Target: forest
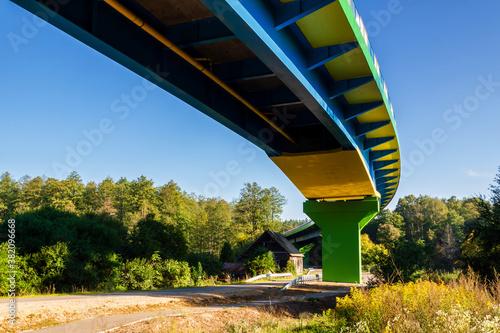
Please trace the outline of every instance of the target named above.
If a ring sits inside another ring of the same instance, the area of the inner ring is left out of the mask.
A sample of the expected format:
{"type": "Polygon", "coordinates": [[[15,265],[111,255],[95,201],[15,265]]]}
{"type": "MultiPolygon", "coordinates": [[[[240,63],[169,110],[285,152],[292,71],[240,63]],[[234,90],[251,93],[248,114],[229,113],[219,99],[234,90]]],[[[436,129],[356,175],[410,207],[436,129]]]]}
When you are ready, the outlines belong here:
{"type": "MultiPolygon", "coordinates": [[[[286,200],[276,188],[261,188],[257,183],[247,183],[241,190],[239,197],[230,202],[217,198],[206,198],[187,193],[172,181],[162,186],[154,186],[154,182],[143,176],[131,181],[124,178],[115,181],[109,177],[98,183],[92,182],[85,184],[77,173],[73,172],[64,181],[51,178],[25,176],[15,181],[7,171],[0,177],[0,216],[3,222],[0,228],[1,240],[0,275],[8,271],[8,238],[9,220],[15,220],[15,242],[17,273],[16,286],[21,293],[32,293],[49,291],[104,290],[148,289],[190,285],[205,282],[209,277],[217,275],[223,262],[231,261],[265,230],[281,232],[300,223],[299,221],[283,222],[281,216],[286,200]]],[[[5,294],[8,284],[3,275],[0,284],[0,293],[5,294]]]]}
{"type": "MultiPolygon", "coordinates": [[[[25,176],[16,181],[7,171],[0,178],[0,243],[0,276],[0,293],[5,295],[8,290],[7,277],[10,221],[15,221],[16,289],[21,294],[53,292],[132,290],[163,288],[214,283],[223,262],[235,260],[242,251],[265,230],[283,232],[305,222],[297,220],[283,221],[281,217],[286,199],[275,187],[263,188],[256,183],[245,183],[238,197],[230,202],[217,198],[207,198],[186,193],[174,182],[159,186],[144,176],[130,181],[123,177],[116,181],[108,177],[100,182],[83,183],[81,178],[75,171],[62,181],[52,178],[25,176]]],[[[385,209],[362,230],[362,256],[364,269],[370,271],[386,282],[402,281],[406,282],[446,274],[452,275],[470,268],[486,277],[492,277],[500,265],[499,247],[500,173],[491,186],[491,197],[450,198],[446,199],[410,195],[400,199],[393,211],[385,209]]]]}

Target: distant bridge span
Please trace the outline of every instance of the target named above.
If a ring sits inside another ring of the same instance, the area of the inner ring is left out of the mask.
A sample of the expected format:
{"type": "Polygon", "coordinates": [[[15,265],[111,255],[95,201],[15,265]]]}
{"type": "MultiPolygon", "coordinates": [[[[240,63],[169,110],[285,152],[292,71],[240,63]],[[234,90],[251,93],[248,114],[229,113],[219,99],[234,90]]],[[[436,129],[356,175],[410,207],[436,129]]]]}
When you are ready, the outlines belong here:
{"type": "Polygon", "coordinates": [[[154,83],[262,148],[308,200],[304,204],[304,210],[331,238],[328,259],[323,258],[323,278],[332,281],[361,282],[360,231],[394,196],[400,177],[400,156],[397,131],[392,107],[377,60],[370,46],[365,28],[352,0],[75,0],[11,0],[98,51],[154,83]]]}

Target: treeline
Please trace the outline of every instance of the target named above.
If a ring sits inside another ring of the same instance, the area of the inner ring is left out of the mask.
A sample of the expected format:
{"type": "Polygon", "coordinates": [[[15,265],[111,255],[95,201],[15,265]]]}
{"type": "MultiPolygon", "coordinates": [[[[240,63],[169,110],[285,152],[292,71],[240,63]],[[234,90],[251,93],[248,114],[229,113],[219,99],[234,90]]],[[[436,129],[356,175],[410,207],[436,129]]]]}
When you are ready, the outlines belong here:
{"type": "Polygon", "coordinates": [[[363,239],[364,264],[382,278],[388,281],[402,280],[407,282],[441,272],[451,272],[456,269],[466,270],[471,268],[485,277],[493,277],[495,269],[500,269],[500,220],[499,216],[500,206],[500,173],[490,188],[491,198],[478,197],[459,199],[452,197],[448,199],[440,199],[421,195],[417,197],[410,195],[400,199],[394,211],[384,210],[361,231],[368,236],[363,239]]]}
{"type": "Polygon", "coordinates": [[[50,207],[60,211],[75,213],[78,217],[87,214],[104,214],[114,218],[130,230],[140,221],[151,215],[163,223],[173,225],[185,235],[189,250],[200,252],[218,253],[225,241],[230,242],[232,246],[244,244],[251,240],[265,230],[282,231],[283,227],[281,216],[286,200],[276,188],[263,188],[255,183],[247,183],[241,191],[240,196],[231,202],[216,198],[207,198],[186,193],[173,181],[161,186],[155,186],[153,181],[143,176],[131,181],[124,178],[115,181],[109,177],[98,183],[92,181],[85,184],[77,173],[73,172],[64,181],[51,178],[23,176],[19,181],[14,180],[9,173],[4,173],[0,179],[0,217],[4,220],[25,213],[35,211],[43,207],[50,207]]]}
{"type": "MultiPolygon", "coordinates": [[[[99,183],[91,182],[84,184],[77,173],[73,172],[64,181],[51,178],[25,176],[16,181],[7,172],[0,177],[0,215],[3,222],[0,232],[3,237],[1,265],[2,272],[7,272],[6,249],[7,219],[15,219],[18,272],[18,287],[27,291],[41,291],[54,286],[57,290],[90,289],[143,289],[192,284],[207,276],[217,275],[222,262],[232,258],[265,230],[282,231],[281,213],[286,200],[276,188],[263,188],[254,182],[245,184],[238,197],[230,203],[219,198],[207,198],[187,193],[172,181],[162,186],[155,186],[152,181],[143,176],[131,181],[121,177],[118,181],[108,178],[99,183]]],[[[6,282],[3,276],[0,291],[5,292],[6,282]]]]}

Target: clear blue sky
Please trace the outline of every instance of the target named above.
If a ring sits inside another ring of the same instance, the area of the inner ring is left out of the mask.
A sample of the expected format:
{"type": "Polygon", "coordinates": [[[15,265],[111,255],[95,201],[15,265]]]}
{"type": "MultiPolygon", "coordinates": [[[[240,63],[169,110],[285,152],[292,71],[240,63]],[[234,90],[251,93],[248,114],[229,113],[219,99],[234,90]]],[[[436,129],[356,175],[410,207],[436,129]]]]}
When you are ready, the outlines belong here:
{"type": "MultiPolygon", "coordinates": [[[[27,21],[33,22],[32,15],[7,0],[0,0],[0,54],[2,61],[0,80],[0,119],[2,139],[0,145],[0,172],[9,171],[16,179],[24,175],[64,178],[68,174],[54,169],[54,165],[65,164],[71,149],[87,149],[88,155],[79,160],[69,160],[85,182],[102,180],[106,177],[135,179],[143,174],[160,186],[172,179],[188,192],[219,196],[229,201],[236,197],[245,182],[256,182],[264,187],[276,186],[288,199],[283,218],[304,218],[302,211],[303,196],[268,158],[264,153],[221,125],[158,88],[149,90],[143,100],[132,108],[126,118],[112,111],[112,103],[123,95],[141,90],[143,79],[51,26],[46,25],[31,32],[30,38],[15,50],[8,39],[9,33],[21,35],[27,21]],[[108,131],[102,138],[94,137],[96,144],[89,147],[82,145],[86,134],[100,126],[108,131]],[[226,170],[228,164],[237,171],[229,180],[216,184],[212,176],[226,170]]],[[[419,0],[358,0],[357,5],[367,27],[393,102],[405,172],[396,197],[388,207],[394,208],[398,198],[410,194],[426,194],[439,197],[463,197],[486,193],[500,163],[500,30],[498,26],[500,2],[488,0],[439,1],[431,3],[419,0]],[[440,132],[437,138],[433,138],[433,132],[440,132]]]]}

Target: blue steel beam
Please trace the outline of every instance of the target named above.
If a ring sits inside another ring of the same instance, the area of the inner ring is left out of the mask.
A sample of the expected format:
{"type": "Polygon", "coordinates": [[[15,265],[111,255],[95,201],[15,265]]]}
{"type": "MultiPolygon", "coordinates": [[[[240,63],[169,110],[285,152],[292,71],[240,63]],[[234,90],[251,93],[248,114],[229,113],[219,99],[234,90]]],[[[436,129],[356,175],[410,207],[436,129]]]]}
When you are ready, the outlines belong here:
{"type": "Polygon", "coordinates": [[[384,105],[384,104],[383,100],[379,102],[373,102],[360,104],[356,104],[350,105],[344,114],[345,120],[351,120],[357,117],[358,116],[384,105]]]}
{"type": "Polygon", "coordinates": [[[389,137],[375,138],[369,139],[365,139],[364,142],[364,150],[369,150],[375,147],[395,139],[394,135],[389,137]]]}
{"type": "Polygon", "coordinates": [[[226,82],[235,82],[265,78],[271,77],[275,77],[275,75],[260,59],[256,58],[252,58],[234,62],[215,64],[213,66],[213,72],[222,80],[226,82]]]}
{"type": "Polygon", "coordinates": [[[398,184],[394,182],[390,183],[392,182],[386,182],[381,184],[380,184],[376,187],[378,191],[387,189],[395,185],[396,185],[398,184]]]}
{"type": "Polygon", "coordinates": [[[387,150],[382,150],[374,151],[370,151],[369,155],[370,161],[375,161],[379,159],[397,152],[397,149],[391,149],[387,150]]]}
{"type": "Polygon", "coordinates": [[[347,43],[317,48],[312,49],[308,50],[307,56],[308,70],[312,70],[340,56],[344,54],[357,48],[359,44],[356,42],[350,42],[352,43],[347,43]]]}
{"type": "Polygon", "coordinates": [[[190,47],[228,40],[237,38],[219,19],[214,17],[197,21],[189,22],[171,26],[168,26],[166,30],[166,35],[173,43],[182,48],[190,47]]]}
{"type": "Polygon", "coordinates": [[[284,3],[280,5],[276,8],[275,15],[275,27],[278,31],[294,23],[298,20],[328,5],[336,1],[337,0],[298,0],[292,2],[284,3]]]}
{"type": "Polygon", "coordinates": [[[395,180],[399,177],[397,176],[387,176],[380,178],[377,180],[377,184],[381,184],[392,181],[393,180],[395,180]]]}
{"type": "Polygon", "coordinates": [[[359,124],[356,128],[356,136],[360,137],[364,135],[380,128],[386,126],[390,124],[390,121],[378,121],[380,122],[366,123],[359,124]]]}
{"type": "Polygon", "coordinates": [[[369,76],[367,77],[357,78],[337,81],[333,82],[330,88],[329,95],[329,99],[334,99],[348,92],[366,84],[374,80],[373,76],[369,76]]]}
{"type": "Polygon", "coordinates": [[[310,112],[321,122],[340,144],[342,148],[349,150],[356,149],[363,141],[356,142],[353,125],[344,122],[343,105],[338,101],[331,101],[328,97],[328,88],[324,83],[324,77],[319,75],[318,71],[311,71],[307,69],[307,58],[296,36],[288,29],[276,30],[275,26],[274,13],[276,9],[270,2],[262,0],[243,1],[235,0],[200,0],[210,10],[224,22],[236,36],[284,82],[296,96],[300,96],[301,100],[310,112]]]}
{"type": "MultiPolygon", "coordinates": [[[[394,191],[395,193],[396,188],[385,188],[378,191],[381,195],[383,197],[390,196],[394,191]]],[[[397,185],[395,182],[394,185],[397,185]]]]}
{"type": "Polygon", "coordinates": [[[12,0],[17,4],[33,13],[41,13],[48,22],[101,53],[148,80],[209,116],[223,125],[262,148],[269,156],[278,156],[283,151],[298,151],[294,146],[285,142],[278,134],[267,140],[262,139],[260,134],[263,128],[271,129],[267,123],[252,112],[239,101],[197,69],[176,54],[142,31],[135,24],[114,10],[110,9],[104,2],[98,2],[94,5],[86,0],[73,0],[60,4],[57,13],[34,0],[12,0]]]}
{"type": "Polygon", "coordinates": [[[386,189],[379,191],[378,191],[381,195],[382,197],[381,202],[384,203],[387,201],[390,201],[391,196],[395,193],[396,189],[397,188],[394,188],[390,189],[386,189]]]}
{"type": "Polygon", "coordinates": [[[398,160],[385,160],[383,161],[374,161],[373,164],[373,170],[375,171],[383,168],[396,163],[400,161],[398,160]]]}
{"type": "Polygon", "coordinates": [[[400,169],[382,169],[384,170],[379,170],[375,171],[375,179],[378,179],[388,175],[395,172],[399,170],[400,169]]]}
{"type": "Polygon", "coordinates": [[[280,89],[269,90],[265,90],[251,93],[246,95],[246,97],[252,104],[258,108],[264,108],[281,107],[293,105],[298,105],[302,104],[299,98],[294,95],[288,88],[278,88],[280,89]]]}

